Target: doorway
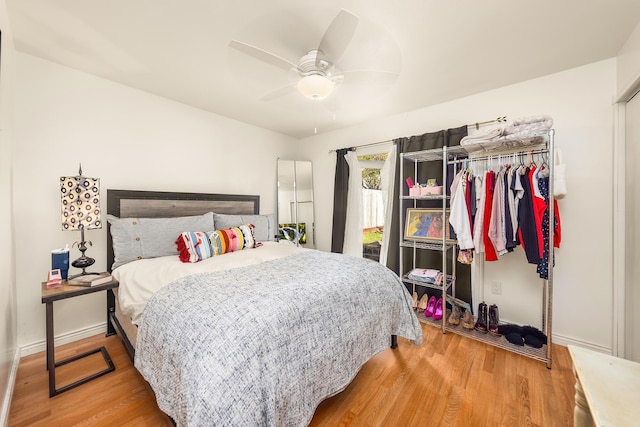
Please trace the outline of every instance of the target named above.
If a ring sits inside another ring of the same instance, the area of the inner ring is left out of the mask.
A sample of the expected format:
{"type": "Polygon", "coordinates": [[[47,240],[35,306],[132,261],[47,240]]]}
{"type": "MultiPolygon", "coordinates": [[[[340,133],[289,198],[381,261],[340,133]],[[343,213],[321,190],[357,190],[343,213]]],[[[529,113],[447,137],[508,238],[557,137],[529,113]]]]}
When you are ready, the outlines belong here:
{"type": "Polygon", "coordinates": [[[625,305],[625,358],[640,362],[640,310],[636,310],[640,305],[640,248],[636,242],[640,242],[640,195],[638,191],[638,186],[640,182],[640,137],[640,93],[636,93],[632,99],[627,102],[625,110],[625,225],[625,293],[624,297],[625,305]]]}
{"type": "Polygon", "coordinates": [[[377,153],[368,155],[358,156],[358,160],[362,170],[362,201],[363,223],[363,257],[376,261],[380,261],[380,255],[385,223],[385,208],[383,198],[381,171],[388,156],[388,153],[377,153]]]}

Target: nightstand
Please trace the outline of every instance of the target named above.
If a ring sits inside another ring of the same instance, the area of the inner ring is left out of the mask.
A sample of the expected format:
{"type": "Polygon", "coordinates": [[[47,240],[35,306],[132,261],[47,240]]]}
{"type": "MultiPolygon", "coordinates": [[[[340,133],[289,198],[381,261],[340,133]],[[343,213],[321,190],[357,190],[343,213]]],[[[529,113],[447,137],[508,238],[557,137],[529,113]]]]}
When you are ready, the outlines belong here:
{"type": "MultiPolygon", "coordinates": [[[[66,299],[98,292],[107,291],[107,300],[113,302],[114,298],[112,289],[118,287],[119,283],[115,280],[99,285],[91,287],[68,285],[66,279],[61,287],[51,289],[47,288],[46,283],[42,283],[42,303],[46,304],[46,349],[47,367],[49,375],[49,396],[52,397],[92,380],[116,369],[104,346],[57,362],[55,361],[54,344],[54,326],[53,303],[55,301],[66,299]],[[55,383],[55,368],[94,354],[101,352],[107,365],[106,369],[93,374],[57,389],[55,383]]],[[[108,318],[109,314],[107,311],[107,336],[112,335],[114,331],[108,318]]]]}

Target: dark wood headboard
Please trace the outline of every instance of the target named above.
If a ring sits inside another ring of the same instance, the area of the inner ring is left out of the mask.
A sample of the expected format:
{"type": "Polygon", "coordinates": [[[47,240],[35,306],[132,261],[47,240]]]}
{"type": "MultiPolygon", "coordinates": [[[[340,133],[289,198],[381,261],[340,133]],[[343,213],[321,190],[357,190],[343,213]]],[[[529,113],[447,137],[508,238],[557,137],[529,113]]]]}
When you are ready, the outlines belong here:
{"type": "MultiPolygon", "coordinates": [[[[151,191],[119,190],[107,189],[107,213],[122,218],[160,218],[199,215],[209,212],[225,214],[259,214],[260,197],[256,195],[243,195],[165,192],[151,191]]],[[[110,271],[114,258],[111,234],[107,222],[107,267],[110,271]]]]}

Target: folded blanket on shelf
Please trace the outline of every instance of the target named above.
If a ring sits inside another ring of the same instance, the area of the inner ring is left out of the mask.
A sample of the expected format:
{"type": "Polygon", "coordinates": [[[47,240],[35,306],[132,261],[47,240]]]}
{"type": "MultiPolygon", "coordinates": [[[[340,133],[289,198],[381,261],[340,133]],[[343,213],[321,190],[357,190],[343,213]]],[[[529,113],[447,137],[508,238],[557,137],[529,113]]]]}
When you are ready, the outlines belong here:
{"type": "Polygon", "coordinates": [[[543,115],[534,116],[523,118],[513,120],[510,124],[505,127],[505,136],[510,137],[527,137],[550,130],[553,125],[553,120],[550,116],[543,115]]]}
{"type": "Polygon", "coordinates": [[[422,282],[429,283],[435,283],[438,275],[442,273],[438,270],[432,269],[424,269],[416,268],[411,271],[407,276],[409,279],[422,282]]]}
{"type": "Polygon", "coordinates": [[[489,129],[483,131],[474,133],[475,134],[468,135],[462,138],[460,144],[464,146],[466,144],[471,144],[475,143],[479,141],[488,141],[493,140],[499,137],[503,134],[504,129],[501,127],[497,127],[489,129]]]}

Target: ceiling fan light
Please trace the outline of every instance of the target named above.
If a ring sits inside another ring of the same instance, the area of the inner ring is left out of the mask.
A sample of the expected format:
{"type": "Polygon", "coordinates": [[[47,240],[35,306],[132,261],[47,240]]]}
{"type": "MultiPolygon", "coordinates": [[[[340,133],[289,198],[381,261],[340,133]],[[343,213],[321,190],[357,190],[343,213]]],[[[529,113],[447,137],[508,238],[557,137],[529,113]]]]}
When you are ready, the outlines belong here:
{"type": "Polygon", "coordinates": [[[329,96],[332,92],[334,88],[334,83],[328,78],[324,76],[316,74],[312,74],[304,77],[299,80],[297,87],[300,93],[306,97],[313,100],[320,100],[329,96]]]}

